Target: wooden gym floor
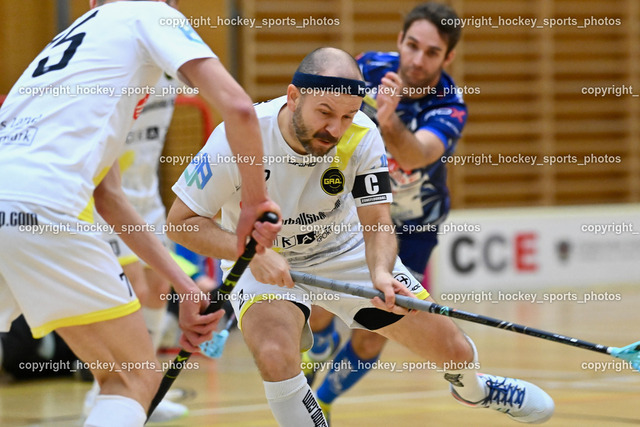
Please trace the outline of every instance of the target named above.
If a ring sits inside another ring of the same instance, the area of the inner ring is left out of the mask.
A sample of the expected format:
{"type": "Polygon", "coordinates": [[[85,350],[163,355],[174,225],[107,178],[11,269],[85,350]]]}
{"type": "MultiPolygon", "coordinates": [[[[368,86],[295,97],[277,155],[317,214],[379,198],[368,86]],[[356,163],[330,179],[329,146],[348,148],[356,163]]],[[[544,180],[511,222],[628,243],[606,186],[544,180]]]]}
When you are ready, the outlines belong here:
{"type": "MultiPolygon", "coordinates": [[[[543,387],[555,400],[556,413],[546,426],[615,426],[640,425],[640,373],[628,370],[621,361],[604,355],[513,333],[463,322],[458,322],[474,339],[481,355],[481,371],[525,379],[543,387]],[[594,362],[612,362],[597,373],[593,368],[594,362]]],[[[454,401],[447,392],[448,388],[440,373],[427,369],[403,369],[402,362],[420,362],[415,356],[396,344],[390,343],[383,353],[382,362],[397,362],[396,369],[376,369],[333,405],[332,426],[516,426],[515,422],[494,411],[465,408],[454,401]]],[[[181,401],[190,408],[190,416],[158,426],[276,426],[265,400],[261,380],[239,333],[235,331],[230,337],[222,359],[214,361],[198,356],[191,359],[199,368],[184,370],[173,387],[184,391],[181,401]]],[[[574,301],[536,304],[527,302],[473,303],[457,304],[456,307],[606,345],[621,346],[640,340],[636,308],[640,303],[640,289],[636,288],[603,289],[600,293],[620,294],[620,301],[578,303],[574,301]]],[[[82,401],[91,384],[72,379],[58,379],[12,383],[5,377],[0,383],[0,425],[8,427],[26,426],[61,427],[82,425],[82,401]]]]}

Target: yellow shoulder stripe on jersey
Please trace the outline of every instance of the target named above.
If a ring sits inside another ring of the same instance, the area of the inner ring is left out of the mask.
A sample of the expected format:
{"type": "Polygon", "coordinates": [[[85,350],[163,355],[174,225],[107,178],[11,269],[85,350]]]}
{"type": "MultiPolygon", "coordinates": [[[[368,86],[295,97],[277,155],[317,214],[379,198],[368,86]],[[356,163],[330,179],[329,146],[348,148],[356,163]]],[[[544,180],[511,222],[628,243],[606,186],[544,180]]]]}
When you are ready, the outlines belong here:
{"type": "MultiPolygon", "coordinates": [[[[94,221],[94,211],[95,201],[92,195],[88,203],[78,217],[79,220],[91,223],[95,222],[94,221]]],[[[97,186],[104,178],[109,171],[111,166],[108,166],[103,169],[93,180],[94,185],[97,186]]]]}
{"type": "Polygon", "coordinates": [[[33,337],[37,339],[43,337],[56,329],[63,327],[84,325],[123,317],[137,311],[140,307],[140,303],[138,299],[125,304],[110,308],[81,315],[68,317],[51,321],[37,327],[31,329],[33,337]]]}
{"type": "Polygon", "coordinates": [[[352,123],[338,143],[336,147],[336,156],[331,166],[339,169],[340,170],[345,170],[351,158],[357,147],[366,134],[371,130],[366,127],[358,125],[352,123]]]}

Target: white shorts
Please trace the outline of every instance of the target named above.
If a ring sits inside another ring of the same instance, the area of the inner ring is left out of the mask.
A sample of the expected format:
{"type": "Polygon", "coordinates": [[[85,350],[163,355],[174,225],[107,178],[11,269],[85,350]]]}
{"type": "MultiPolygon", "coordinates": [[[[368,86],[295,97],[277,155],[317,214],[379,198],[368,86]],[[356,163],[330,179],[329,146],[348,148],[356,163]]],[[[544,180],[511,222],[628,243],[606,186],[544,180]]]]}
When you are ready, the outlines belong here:
{"type": "MultiPolygon", "coordinates": [[[[292,288],[279,287],[258,282],[248,268],[238,281],[231,294],[230,299],[238,321],[239,328],[242,328],[242,316],[254,304],[271,300],[288,300],[304,306],[310,310],[312,304],[320,306],[336,315],[351,328],[368,329],[353,319],[361,309],[375,308],[369,299],[336,292],[298,283],[292,288]]],[[[297,271],[331,279],[343,281],[367,287],[373,288],[369,270],[365,260],[364,243],[352,250],[319,265],[307,268],[296,268],[297,271]]],[[[393,270],[393,275],[420,299],[426,299],[429,294],[402,263],[398,257],[393,270]]],[[[313,344],[313,336],[307,321],[301,339],[301,351],[305,351],[311,348],[313,344]]]]}
{"type": "Polygon", "coordinates": [[[81,325],[119,318],[134,312],[140,308],[140,304],[108,244],[101,239],[96,225],[44,207],[28,203],[0,200],[0,331],[8,331],[12,321],[22,313],[25,317],[35,338],[40,338],[60,327],[81,325]]]}
{"type": "MultiPolygon", "coordinates": [[[[148,229],[158,237],[165,247],[170,248],[171,244],[165,233],[166,217],[166,213],[165,208],[159,195],[151,199],[143,200],[132,203],[135,209],[142,217],[149,226],[148,229]]],[[[145,266],[147,265],[124,243],[119,234],[103,233],[102,239],[110,245],[121,266],[125,266],[133,263],[139,261],[145,266]]],[[[97,213],[95,216],[97,223],[107,224],[97,213]]]]}

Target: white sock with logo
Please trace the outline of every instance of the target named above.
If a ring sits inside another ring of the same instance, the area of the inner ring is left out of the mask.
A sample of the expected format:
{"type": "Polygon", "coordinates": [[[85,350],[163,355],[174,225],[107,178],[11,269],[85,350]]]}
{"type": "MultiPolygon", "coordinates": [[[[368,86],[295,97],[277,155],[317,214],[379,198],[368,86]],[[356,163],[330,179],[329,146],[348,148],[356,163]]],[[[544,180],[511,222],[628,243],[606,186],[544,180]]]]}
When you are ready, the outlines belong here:
{"type": "Polygon", "coordinates": [[[445,374],[445,379],[451,383],[460,397],[470,402],[476,403],[484,399],[487,393],[485,383],[481,381],[477,374],[477,371],[479,367],[477,350],[475,344],[465,333],[464,336],[471,346],[473,351],[473,362],[459,363],[459,369],[448,369],[445,374]]]}
{"type": "Polygon", "coordinates": [[[301,371],[297,376],[287,380],[276,382],[263,382],[267,399],[270,407],[275,418],[279,425],[285,427],[289,426],[294,427],[313,427],[328,426],[327,422],[317,401],[305,379],[304,375],[301,371]]]}

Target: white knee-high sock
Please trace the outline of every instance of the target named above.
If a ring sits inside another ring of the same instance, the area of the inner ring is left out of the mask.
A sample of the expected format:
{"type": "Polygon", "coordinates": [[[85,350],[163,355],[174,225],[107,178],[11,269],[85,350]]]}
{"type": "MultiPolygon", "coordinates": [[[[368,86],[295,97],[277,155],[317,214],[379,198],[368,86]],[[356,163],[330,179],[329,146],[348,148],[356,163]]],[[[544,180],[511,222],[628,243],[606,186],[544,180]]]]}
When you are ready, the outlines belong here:
{"type": "Polygon", "coordinates": [[[127,397],[116,395],[99,395],[96,399],[95,404],[84,424],[85,427],[142,427],[146,420],[146,414],[141,404],[135,400],[127,397]]]}
{"type": "Polygon", "coordinates": [[[164,325],[164,321],[167,309],[165,307],[156,309],[154,308],[143,307],[142,311],[145,324],[151,336],[154,350],[157,351],[159,347],[162,336],[162,329],[164,325]]]}
{"type": "Polygon", "coordinates": [[[448,369],[444,376],[446,380],[450,382],[455,387],[455,391],[464,399],[470,402],[477,402],[485,398],[487,392],[486,386],[477,375],[477,371],[479,367],[477,350],[475,344],[465,333],[464,336],[471,346],[473,351],[473,361],[470,363],[461,363],[458,369],[448,369]]]}
{"type": "Polygon", "coordinates": [[[315,427],[328,426],[327,422],[302,372],[300,374],[290,379],[277,382],[264,382],[265,393],[272,412],[279,425],[285,427],[289,426],[294,427],[315,427]]]}

